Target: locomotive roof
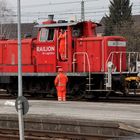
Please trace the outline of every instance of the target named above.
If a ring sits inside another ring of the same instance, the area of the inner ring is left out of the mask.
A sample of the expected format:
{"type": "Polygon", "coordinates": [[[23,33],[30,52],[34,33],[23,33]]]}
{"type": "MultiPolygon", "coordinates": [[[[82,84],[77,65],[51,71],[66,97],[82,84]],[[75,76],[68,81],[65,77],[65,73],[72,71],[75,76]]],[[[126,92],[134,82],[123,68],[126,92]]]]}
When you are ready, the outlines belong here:
{"type": "Polygon", "coordinates": [[[81,22],[68,22],[66,23],[59,23],[45,24],[41,24],[34,26],[40,28],[46,27],[50,28],[59,27],[72,26],[76,25],[81,22]]]}

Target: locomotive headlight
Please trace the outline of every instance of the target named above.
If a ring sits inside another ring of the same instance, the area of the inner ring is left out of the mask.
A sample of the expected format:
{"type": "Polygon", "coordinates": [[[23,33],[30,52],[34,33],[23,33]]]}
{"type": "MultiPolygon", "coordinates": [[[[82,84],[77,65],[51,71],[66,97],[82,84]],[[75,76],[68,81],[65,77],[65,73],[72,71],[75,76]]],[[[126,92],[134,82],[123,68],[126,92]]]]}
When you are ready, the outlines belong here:
{"type": "Polygon", "coordinates": [[[112,68],[113,66],[113,64],[110,60],[108,63],[108,68],[112,68]]]}

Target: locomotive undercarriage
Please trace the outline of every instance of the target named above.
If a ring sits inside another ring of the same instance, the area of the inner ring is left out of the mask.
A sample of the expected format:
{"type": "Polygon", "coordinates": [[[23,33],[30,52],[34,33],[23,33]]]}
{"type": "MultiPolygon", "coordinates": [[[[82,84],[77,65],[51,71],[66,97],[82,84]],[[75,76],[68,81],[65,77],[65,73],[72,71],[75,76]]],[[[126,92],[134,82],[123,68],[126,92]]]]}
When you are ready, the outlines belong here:
{"type": "Polygon", "coordinates": [[[105,73],[101,73],[103,74],[91,74],[91,86],[89,91],[89,86],[86,91],[87,91],[86,98],[98,99],[100,97],[106,97],[104,98],[113,97],[118,97],[118,96],[122,97],[131,96],[135,96],[139,95],[140,89],[140,80],[136,73],[122,73],[124,74],[116,73],[112,73],[111,76],[111,84],[109,88],[107,85],[109,83],[106,83],[107,78],[106,76],[107,74],[105,73]]]}
{"type": "MultiPolygon", "coordinates": [[[[23,92],[24,96],[41,97],[57,97],[56,90],[55,85],[54,87],[54,82],[55,76],[44,76],[40,77],[36,76],[23,76],[23,92]]],[[[85,94],[86,77],[79,77],[71,76],[70,75],[69,80],[67,87],[67,95],[69,99],[73,99],[77,100],[83,98],[83,97],[85,94]]],[[[15,96],[17,96],[18,92],[18,77],[16,76],[7,76],[5,77],[0,77],[0,79],[6,79],[4,80],[0,80],[0,89],[2,89],[6,90],[8,94],[15,96]]]]}
{"type": "MultiPolygon", "coordinates": [[[[116,74],[112,74],[111,87],[111,88],[106,86],[106,73],[91,73],[90,78],[90,83],[89,80],[89,76],[87,72],[87,75],[81,76],[67,76],[69,77],[69,81],[67,87],[67,98],[77,100],[84,99],[82,98],[91,99],[97,99],[100,97],[105,97],[107,98],[111,96],[122,96],[137,95],[137,91],[139,90],[140,85],[138,80],[133,77],[137,77],[137,73],[129,73],[119,74],[121,73],[116,74]]],[[[23,76],[23,92],[24,96],[41,97],[57,97],[56,90],[54,83],[55,76],[23,76]]],[[[18,92],[18,77],[16,76],[1,76],[0,79],[0,89],[2,89],[6,90],[8,94],[15,96],[17,96],[18,92]]]]}

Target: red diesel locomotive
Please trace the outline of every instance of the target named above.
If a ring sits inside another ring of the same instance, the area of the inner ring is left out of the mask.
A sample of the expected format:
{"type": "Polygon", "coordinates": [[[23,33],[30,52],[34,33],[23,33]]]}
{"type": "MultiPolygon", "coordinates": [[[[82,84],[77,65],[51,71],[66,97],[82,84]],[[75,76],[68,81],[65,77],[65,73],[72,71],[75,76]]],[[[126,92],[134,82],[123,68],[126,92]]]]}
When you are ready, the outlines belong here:
{"type": "MultiPolygon", "coordinates": [[[[45,96],[48,95],[55,95],[56,93],[54,85],[54,79],[56,75],[57,71],[59,67],[63,67],[65,73],[68,75],[69,79],[67,90],[68,94],[66,95],[71,95],[74,97],[94,97],[99,95],[101,96],[105,93],[107,93],[103,95],[109,95],[108,93],[112,93],[118,92],[125,93],[126,89],[125,78],[129,75],[127,74],[132,74],[132,71],[126,69],[130,66],[131,59],[130,57],[132,54],[127,55],[126,50],[126,42],[125,38],[118,36],[96,36],[96,28],[98,24],[91,21],[75,22],[56,22],[51,19],[42,24],[35,26],[39,29],[37,38],[26,38],[22,39],[22,61],[23,83],[23,92],[34,96],[36,94],[45,96]],[[59,48],[59,41],[58,37],[61,29],[65,30],[66,34],[65,41],[64,60],[60,59],[59,48]],[[129,56],[129,62],[127,65],[127,59],[129,56]]],[[[5,89],[11,94],[17,94],[17,85],[18,80],[17,76],[18,64],[18,51],[17,40],[10,40],[4,39],[0,41],[0,88],[5,89]]],[[[138,59],[138,53],[134,53],[136,54],[136,59],[138,59]]],[[[137,75],[137,72],[133,72],[133,74],[137,75]]]]}

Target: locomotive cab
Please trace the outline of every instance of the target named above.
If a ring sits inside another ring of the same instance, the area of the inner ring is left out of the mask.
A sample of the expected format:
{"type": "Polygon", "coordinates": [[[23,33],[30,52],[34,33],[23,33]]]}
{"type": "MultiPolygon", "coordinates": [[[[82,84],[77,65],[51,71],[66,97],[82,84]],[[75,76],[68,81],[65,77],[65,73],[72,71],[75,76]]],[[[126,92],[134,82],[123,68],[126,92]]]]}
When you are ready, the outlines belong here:
{"type": "MultiPolygon", "coordinates": [[[[93,37],[95,36],[95,30],[96,24],[94,24],[90,21],[88,22],[64,22],[60,23],[52,22],[45,22],[41,25],[38,25],[36,26],[40,28],[37,40],[35,43],[37,53],[36,57],[37,57],[41,58],[39,62],[39,60],[40,59],[36,58],[37,59],[36,63],[38,68],[38,65],[46,63],[46,65],[48,61],[46,61],[51,59],[51,65],[53,65],[54,69],[52,70],[53,72],[57,71],[57,68],[61,66],[62,66],[65,72],[72,72],[73,70],[73,56],[76,51],[77,40],[80,38],[93,37]],[[60,53],[59,49],[60,45],[59,37],[61,29],[62,29],[65,31],[64,48],[64,59],[63,61],[60,57],[60,53]],[[50,47],[53,48],[52,50],[54,50],[52,54],[48,53],[46,52],[49,50],[51,50],[50,47]],[[41,55],[39,57],[39,53],[42,52],[41,55]],[[42,54],[46,54],[46,57],[44,56],[42,54]],[[56,69],[55,67],[56,64],[56,69]],[[93,31],[94,29],[94,33],[93,31]],[[43,56],[43,58],[40,57],[42,57],[43,56]]],[[[37,72],[40,72],[42,71],[38,71],[39,69],[38,70],[37,68],[37,72]]]]}

